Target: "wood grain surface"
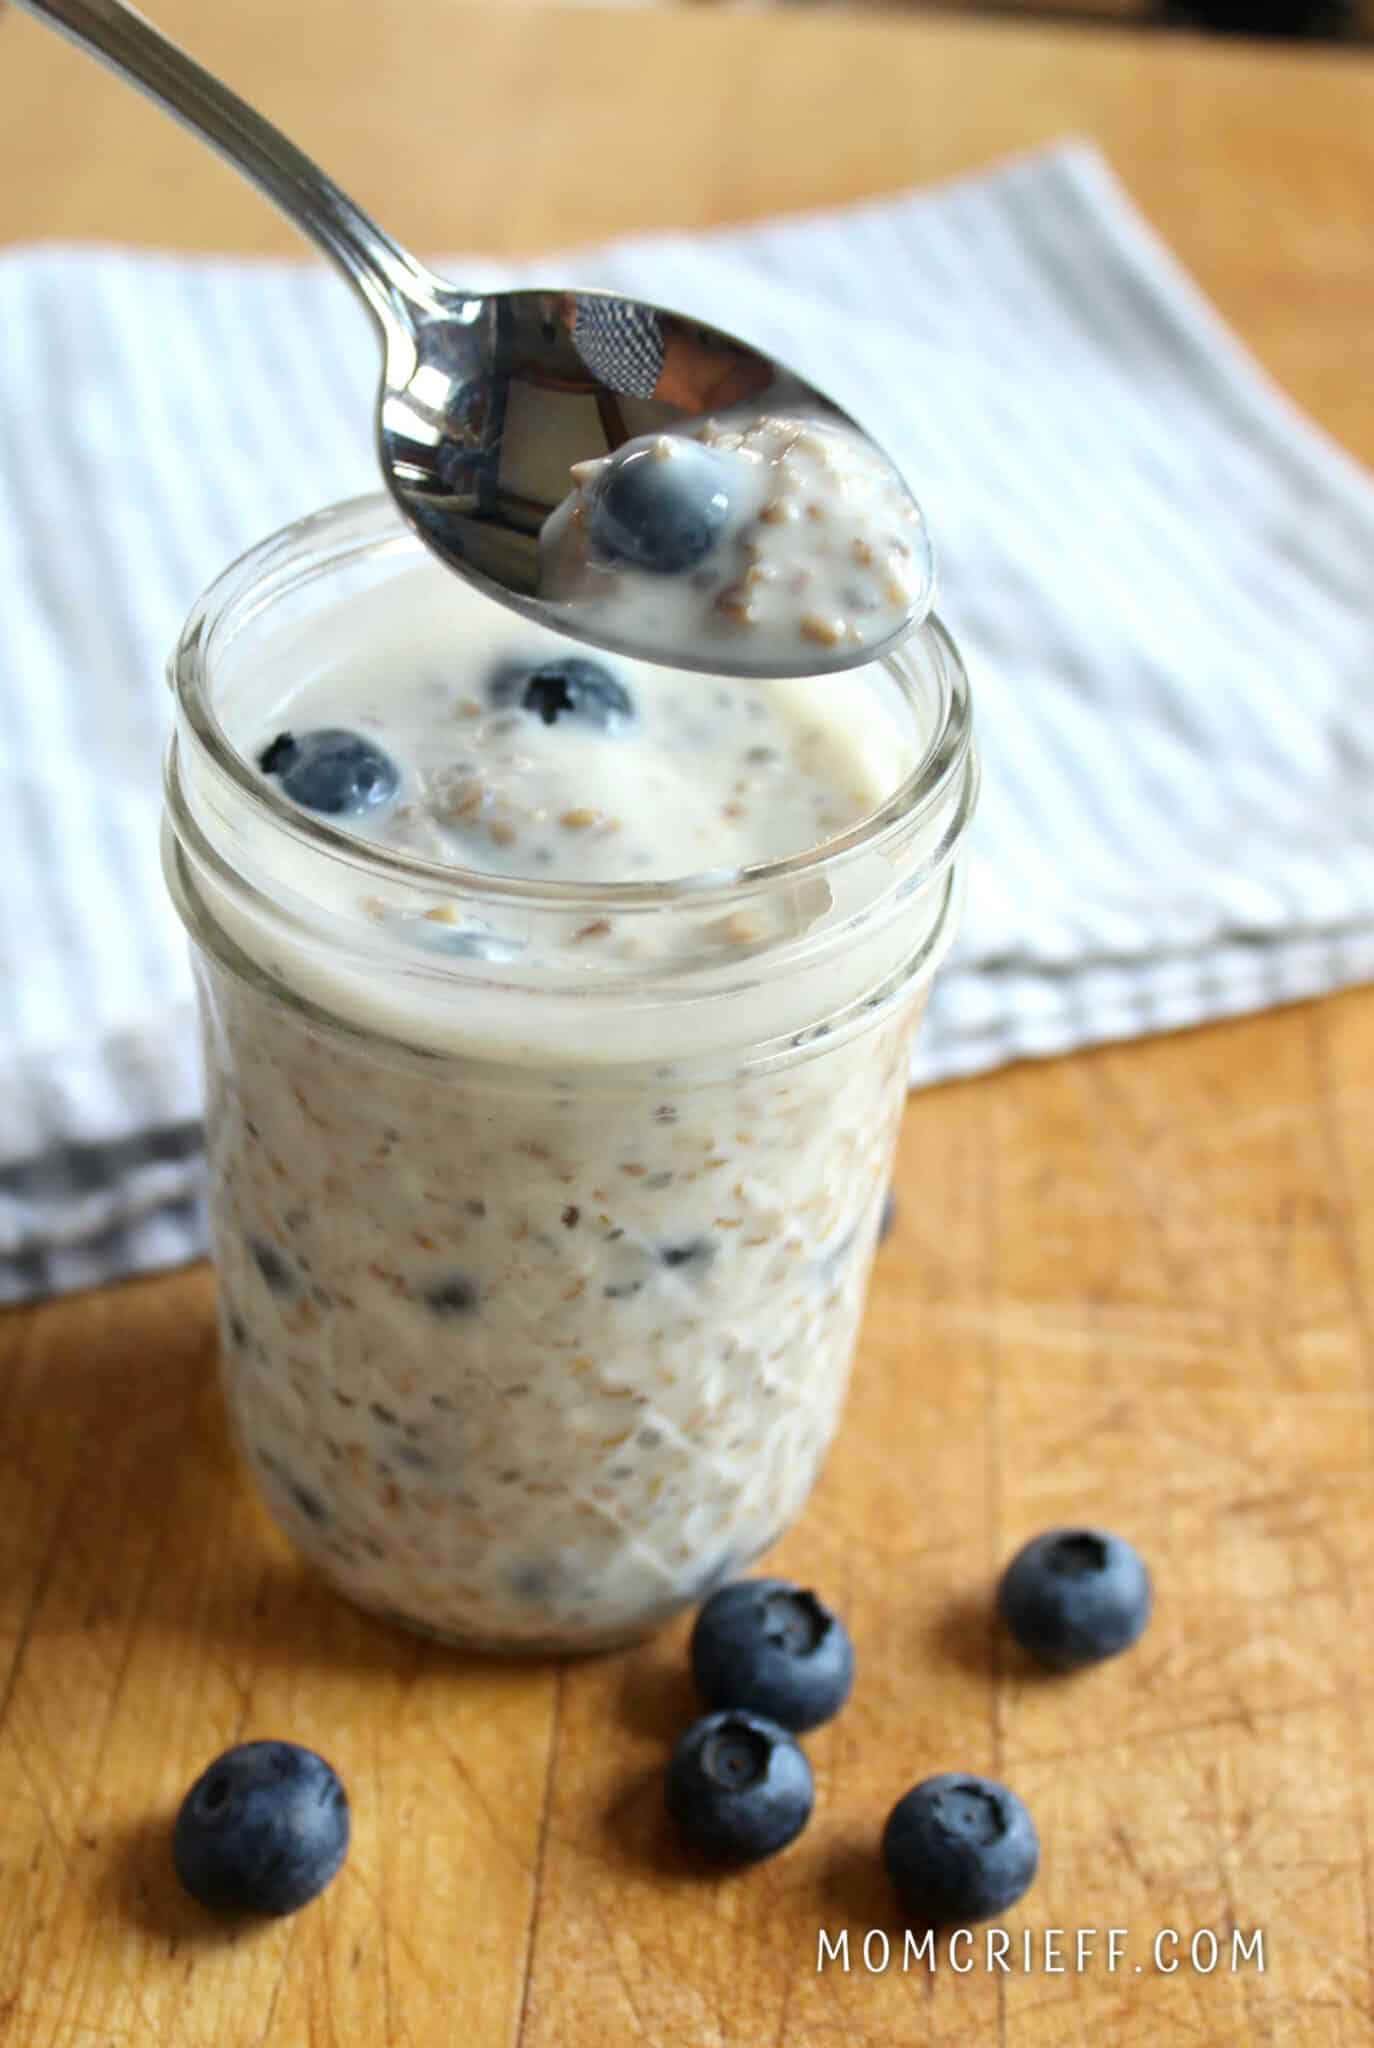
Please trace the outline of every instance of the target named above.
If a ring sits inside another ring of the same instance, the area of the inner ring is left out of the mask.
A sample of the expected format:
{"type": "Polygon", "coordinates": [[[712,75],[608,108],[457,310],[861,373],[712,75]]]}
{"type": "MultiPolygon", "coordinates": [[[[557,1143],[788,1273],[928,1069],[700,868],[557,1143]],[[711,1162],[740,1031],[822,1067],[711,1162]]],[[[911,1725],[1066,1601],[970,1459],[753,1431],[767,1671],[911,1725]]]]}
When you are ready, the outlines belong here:
{"type": "MultiPolygon", "coordinates": [[[[7,2048],[620,2048],[888,2048],[891,2043],[1338,2048],[1374,2039],[1367,1715],[1374,1669],[1374,994],[1361,992],[1221,1027],[1001,1073],[917,1097],[905,1121],[899,1224],[880,1261],[849,1414],[819,1493],[775,1563],[820,1585],[850,1617],[863,1665],[850,1710],[808,1740],[820,1792],[814,1825],[777,1863],[720,1883],[684,1872],[659,1819],[658,1772],[690,1708],[680,1627],[637,1653],[551,1668],[455,1658],[353,1615],[299,1566],[256,1507],[230,1455],[216,1386],[211,1277],[202,1269],[0,1316],[0,2038],[7,2048]],[[207,1923],[171,1880],[166,1829],[182,1790],[218,1746],[265,1733],[316,1743],[345,1774],[356,1814],[350,1863],[323,1900],[288,1923],[227,1931],[207,1923]],[[1029,1800],[1045,1842],[1041,1880],[1007,1925],[1035,1943],[1032,1970],[907,1969],[875,1850],[888,1805],[915,1778],[945,1767],[994,1771],[1029,1800]],[[990,1589],[1009,1550],[1046,1523],[1099,1518],[1139,1540],[1156,1572],[1158,1617],[1135,1654],[1071,1681],[1038,1678],[991,1626],[990,1589]],[[1229,1929],[1263,1930],[1265,1967],[1229,1968],[1229,1929]],[[850,1932],[851,1968],[817,1970],[819,1929],[850,1932]],[[1224,1944],[1215,1972],[1189,1967],[1189,1937],[1210,1928],[1224,1944]],[[863,1968],[870,1929],[894,1942],[887,1971],[863,1968]],[[1098,1953],[1078,1972],[1073,1930],[1096,1927],[1098,1953]],[[1179,1969],[1159,1967],[1154,1939],[1177,1929],[1179,1969]],[[1107,1971],[1106,1928],[1128,1929],[1125,1960],[1107,1971]],[[1052,1928],[1068,1967],[1046,1967],[1052,1928]]],[[[1373,321],[1374,75],[1367,60],[985,24],[377,4],[343,0],[286,17],[276,0],[162,0],[161,18],[280,118],[399,232],[427,249],[513,250],[840,200],[954,172],[1068,131],[1097,136],[1150,214],[1274,373],[1355,452],[1374,458],[1368,339],[1373,321]]],[[[295,246],[267,209],[147,108],[23,18],[0,22],[0,240],[79,234],[241,250],[295,246]]]]}

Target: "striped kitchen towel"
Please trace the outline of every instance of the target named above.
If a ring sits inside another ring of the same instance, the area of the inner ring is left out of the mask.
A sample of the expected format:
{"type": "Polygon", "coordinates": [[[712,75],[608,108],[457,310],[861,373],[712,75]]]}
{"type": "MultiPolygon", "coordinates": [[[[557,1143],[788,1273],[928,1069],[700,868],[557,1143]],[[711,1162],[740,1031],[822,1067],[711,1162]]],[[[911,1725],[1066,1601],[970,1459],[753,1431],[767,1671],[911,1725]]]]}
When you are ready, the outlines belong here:
{"type": "MultiPolygon", "coordinates": [[[[895,451],[924,504],[938,545],[944,610],[971,665],[986,778],[963,938],[937,989],[918,1054],[918,1081],[1203,1021],[1374,977],[1374,600],[1374,485],[1267,382],[1137,215],[1096,152],[1072,143],[928,193],[701,237],[645,239],[521,269],[455,261],[440,266],[466,283],[565,280],[638,292],[742,331],[828,387],[895,451]]],[[[37,248],[0,255],[0,1301],[11,1301],[182,1260],[202,1250],[198,1085],[187,965],[157,867],[158,760],[169,717],[161,667],[183,614],[211,574],[264,531],[324,501],[370,487],[374,343],[341,283],[312,265],[175,259],[108,249],[37,248]]]]}

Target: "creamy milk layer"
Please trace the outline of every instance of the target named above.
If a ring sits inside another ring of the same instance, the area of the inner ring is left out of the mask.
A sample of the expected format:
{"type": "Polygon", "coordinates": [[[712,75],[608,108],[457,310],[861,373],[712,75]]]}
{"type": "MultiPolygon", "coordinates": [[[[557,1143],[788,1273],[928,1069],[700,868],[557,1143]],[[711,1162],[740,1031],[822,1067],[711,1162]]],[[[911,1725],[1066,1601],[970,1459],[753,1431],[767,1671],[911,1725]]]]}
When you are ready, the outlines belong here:
{"type": "Polygon", "coordinates": [[[442,644],[416,649],[398,665],[346,660],[280,702],[250,751],[257,762],[280,737],[341,728],[373,741],[399,775],[395,798],[333,819],[347,831],[465,869],[537,880],[598,883],[658,881],[783,859],[833,837],[875,808],[887,790],[854,729],[849,702],[808,685],[705,678],[593,652],[483,605],[460,650],[442,644]]]}
{"type": "Polygon", "coordinates": [[[741,410],[629,443],[612,456],[576,465],[574,491],[546,522],[540,541],[540,593],[567,605],[571,630],[588,621],[612,638],[642,638],[681,657],[711,654],[730,669],[793,664],[803,670],[832,653],[883,647],[930,604],[932,570],[929,544],[918,508],[881,451],[861,435],[837,423],[741,410]],[[627,458],[639,467],[628,518],[617,519],[611,493],[627,458]],[[666,528],[654,518],[653,496],[666,494],[670,508],[666,528]]]}
{"type": "MultiPolygon", "coordinates": [[[[581,1055],[588,1063],[695,1056],[807,1027],[846,997],[829,956],[811,944],[794,972],[751,986],[743,1013],[676,999],[648,970],[716,962],[721,982],[734,982],[757,951],[860,917],[873,883],[852,863],[809,866],[784,887],[750,881],[766,865],[852,829],[910,775],[929,740],[910,704],[877,665],[832,678],[742,683],[604,656],[490,605],[439,566],[423,559],[301,624],[234,642],[223,658],[218,714],[234,745],[252,763],[322,727],[348,731],[381,750],[397,781],[395,800],[319,820],[361,842],[433,863],[423,881],[321,856],[223,784],[193,793],[235,874],[232,886],[205,881],[212,915],[242,951],[312,1004],[375,1032],[433,1048],[547,1067],[567,1046],[566,1003],[545,1003],[528,984],[517,999],[489,978],[454,988],[444,963],[466,956],[539,972],[543,987],[619,979],[613,1013],[582,1034],[581,1055]],[[325,916],[343,936],[365,923],[395,946],[383,972],[336,941],[287,943],[283,919],[316,925],[325,916]],[[629,892],[668,877],[690,877],[671,916],[629,892]],[[568,895],[566,911],[499,895],[514,876],[568,895]],[[526,693],[555,714],[551,723],[519,701],[526,693]],[[582,710],[559,709],[569,678],[582,710]],[[489,877],[495,894],[485,902],[472,877],[489,877]]],[[[853,993],[878,984],[913,950],[917,935],[908,916],[874,925],[844,964],[853,993]]],[[[259,770],[256,785],[280,800],[287,778],[259,770]]]]}
{"type": "Polygon", "coordinates": [[[903,1103],[917,986],[828,1039],[829,1017],[879,983],[897,941],[808,961],[808,927],[845,908],[843,874],[785,891],[796,964],[767,966],[767,910],[734,910],[729,894],[655,937],[617,899],[599,912],[598,888],[710,869],[722,879],[848,829],[885,799],[920,745],[857,684],[738,684],[593,656],[492,608],[440,571],[422,569],[228,660],[221,717],[264,789],[280,799],[311,732],[351,733],[389,765],[362,806],[329,819],[364,849],[398,849],[453,866],[452,893],[340,859],[330,875],[268,815],[216,819],[264,906],[245,910],[224,881],[198,898],[213,1223],[221,1285],[226,1385],[238,1440],[274,1512],[297,1543],[350,1598],[452,1641],[535,1649],[586,1648],[633,1638],[757,1557],[799,1511],[836,1425],[903,1103]],[[474,874],[575,884],[579,897],[538,928],[498,904],[473,915],[474,874]],[[568,1001],[581,962],[631,960],[640,946],[656,994],[568,1001]],[[408,964],[453,966],[480,968],[443,1006],[408,964]],[[720,952],[720,979],[672,996],[684,930],[694,966],[720,952]],[[365,972],[343,961],[355,922],[396,943],[365,972]],[[337,950],[287,915],[308,898],[341,935],[337,950]],[[784,1057],[757,1057],[782,1020],[807,1020],[784,1057]],[[544,947],[552,981],[517,983],[532,949],[544,947]]]}

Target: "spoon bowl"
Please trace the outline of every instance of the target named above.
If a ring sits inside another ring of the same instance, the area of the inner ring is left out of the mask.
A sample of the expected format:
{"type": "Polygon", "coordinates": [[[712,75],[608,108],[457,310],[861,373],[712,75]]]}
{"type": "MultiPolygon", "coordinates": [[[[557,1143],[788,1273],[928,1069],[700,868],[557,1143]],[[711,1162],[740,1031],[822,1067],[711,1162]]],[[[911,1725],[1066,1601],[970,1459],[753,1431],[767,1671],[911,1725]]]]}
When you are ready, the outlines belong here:
{"type": "Polygon", "coordinates": [[[541,589],[541,535],[550,516],[570,494],[572,465],[611,454],[628,440],[685,427],[747,402],[860,431],[826,396],[732,335],[654,305],[601,293],[526,289],[466,297],[435,279],[434,309],[389,335],[377,417],[377,440],[384,477],[404,517],[438,555],[492,597],[536,622],[621,654],[689,669],[763,677],[836,671],[870,662],[904,637],[920,607],[914,604],[884,640],[852,648],[787,650],[741,638],[733,648],[717,638],[696,648],[666,627],[655,637],[642,608],[622,627],[612,608],[589,608],[541,589]],[[654,396],[644,396],[633,364],[589,363],[572,338],[590,307],[600,315],[595,326],[651,337],[656,357],[673,365],[654,396]]]}

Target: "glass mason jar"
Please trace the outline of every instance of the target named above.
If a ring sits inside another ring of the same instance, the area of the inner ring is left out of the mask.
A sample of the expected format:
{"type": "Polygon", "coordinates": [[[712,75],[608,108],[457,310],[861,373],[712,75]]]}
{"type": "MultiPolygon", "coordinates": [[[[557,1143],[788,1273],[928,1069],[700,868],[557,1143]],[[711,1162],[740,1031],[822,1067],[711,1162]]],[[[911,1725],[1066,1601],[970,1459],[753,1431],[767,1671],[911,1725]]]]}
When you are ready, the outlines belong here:
{"type": "Polygon", "coordinates": [[[485,603],[429,558],[380,496],[329,509],[269,539],[233,565],[196,606],[170,664],[177,714],[167,762],[164,858],[170,889],[191,936],[204,1043],[211,1222],[219,1277],[224,1385],[236,1438],[270,1510],[294,1542],[350,1600],[447,1641],[506,1650],[585,1650],[635,1639],[767,1550],[804,1504],[838,1420],[893,1158],[913,1028],[958,913],[960,847],[977,793],[966,679],[953,644],[933,617],[886,663],[831,679],[881,745],[891,789],[876,811],[822,847],[764,865],[663,883],[569,884],[477,874],[360,840],[293,806],[245,758],[275,706],[367,604],[398,616],[425,579],[444,578],[461,660],[461,606],[485,603]]]}

